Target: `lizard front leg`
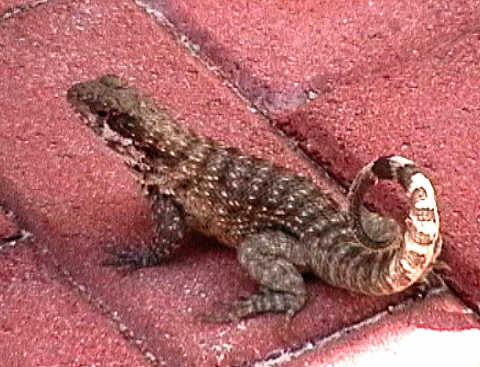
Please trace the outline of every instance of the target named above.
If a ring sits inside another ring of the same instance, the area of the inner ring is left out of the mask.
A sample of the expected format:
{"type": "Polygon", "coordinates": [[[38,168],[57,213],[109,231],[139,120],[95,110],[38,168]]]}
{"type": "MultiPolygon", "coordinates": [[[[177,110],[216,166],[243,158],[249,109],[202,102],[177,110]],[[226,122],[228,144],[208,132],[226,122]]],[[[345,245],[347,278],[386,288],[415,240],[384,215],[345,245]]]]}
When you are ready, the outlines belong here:
{"type": "Polygon", "coordinates": [[[173,199],[165,195],[160,194],[156,186],[147,186],[145,189],[151,203],[151,211],[153,219],[156,225],[154,239],[151,245],[146,249],[131,251],[124,251],[113,253],[111,257],[105,260],[102,264],[106,265],[126,268],[130,270],[135,270],[144,267],[148,267],[157,265],[169,259],[180,245],[184,237],[186,227],[184,221],[184,216],[182,211],[173,199]]]}
{"type": "Polygon", "coordinates": [[[248,236],[241,244],[238,250],[238,258],[240,263],[247,271],[251,278],[261,285],[259,292],[242,298],[232,303],[228,311],[223,314],[218,314],[207,317],[210,321],[223,322],[235,320],[266,312],[285,312],[290,318],[305,305],[307,294],[301,272],[308,269],[308,257],[303,243],[281,231],[268,230],[260,233],[248,236]]]}

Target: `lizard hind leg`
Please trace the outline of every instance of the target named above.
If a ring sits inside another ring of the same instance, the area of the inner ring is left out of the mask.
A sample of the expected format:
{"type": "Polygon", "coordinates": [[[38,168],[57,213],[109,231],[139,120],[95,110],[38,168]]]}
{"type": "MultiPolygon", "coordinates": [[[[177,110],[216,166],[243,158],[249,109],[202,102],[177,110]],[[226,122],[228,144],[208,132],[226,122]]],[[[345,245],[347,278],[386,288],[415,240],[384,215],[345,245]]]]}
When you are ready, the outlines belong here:
{"type": "Polygon", "coordinates": [[[169,259],[180,246],[185,234],[185,225],[183,212],[173,200],[167,196],[160,194],[155,186],[150,186],[145,188],[147,196],[150,198],[152,216],[156,226],[154,239],[151,245],[146,248],[140,249],[116,252],[117,251],[110,251],[110,257],[105,260],[101,265],[120,267],[129,270],[136,270],[143,267],[149,267],[158,265],[169,259]]]}
{"type": "Polygon", "coordinates": [[[284,312],[290,318],[305,305],[307,295],[304,282],[299,269],[306,269],[308,258],[303,244],[281,231],[265,231],[248,237],[242,242],[238,251],[238,260],[251,277],[261,285],[258,293],[242,297],[229,305],[229,309],[224,314],[218,314],[207,317],[210,321],[223,322],[237,320],[265,312],[284,312]]]}

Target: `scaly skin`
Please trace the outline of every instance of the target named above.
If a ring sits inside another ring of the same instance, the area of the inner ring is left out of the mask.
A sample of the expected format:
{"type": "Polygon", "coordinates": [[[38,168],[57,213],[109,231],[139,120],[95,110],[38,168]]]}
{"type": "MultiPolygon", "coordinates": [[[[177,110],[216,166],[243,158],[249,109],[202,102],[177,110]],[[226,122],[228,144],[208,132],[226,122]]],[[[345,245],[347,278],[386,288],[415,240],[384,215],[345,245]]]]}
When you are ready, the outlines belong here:
{"type": "Polygon", "coordinates": [[[401,157],[382,157],[362,168],[349,191],[349,210],[345,213],[334,200],[315,186],[308,178],[300,177],[285,169],[254,157],[244,155],[238,150],[199,136],[178,124],[169,114],[116,76],[108,75],[96,80],[77,84],[69,89],[67,98],[86,119],[89,127],[113,149],[122,155],[127,164],[136,172],[145,192],[152,204],[152,215],[158,224],[156,241],[148,250],[118,253],[107,260],[106,264],[133,268],[156,265],[169,258],[182,240],[186,225],[237,250],[239,262],[260,285],[259,292],[233,303],[225,313],[213,315],[212,319],[218,321],[234,320],[263,312],[286,312],[289,317],[302,308],[308,296],[301,273],[312,272],[329,284],[365,294],[382,295],[398,292],[423,279],[431,269],[441,249],[438,214],[434,190],[429,180],[413,162],[401,157]],[[370,187],[381,179],[397,180],[406,191],[410,204],[405,234],[393,220],[369,212],[362,208],[363,197],[370,187]]]}

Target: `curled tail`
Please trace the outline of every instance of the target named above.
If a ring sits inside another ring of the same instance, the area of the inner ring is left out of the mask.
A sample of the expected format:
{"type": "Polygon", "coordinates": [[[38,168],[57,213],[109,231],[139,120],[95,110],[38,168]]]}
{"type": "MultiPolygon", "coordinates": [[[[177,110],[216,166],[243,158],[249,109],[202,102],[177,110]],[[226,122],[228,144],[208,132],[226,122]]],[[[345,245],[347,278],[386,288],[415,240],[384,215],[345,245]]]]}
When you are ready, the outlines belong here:
{"type": "MultiPolygon", "coordinates": [[[[390,262],[386,264],[388,268],[384,273],[391,287],[385,287],[385,290],[399,291],[404,289],[421,278],[424,274],[430,270],[440,252],[442,243],[439,231],[439,217],[433,185],[424,173],[411,161],[399,156],[387,156],[378,159],[365,166],[357,175],[352,185],[348,196],[349,202],[349,214],[355,235],[360,243],[369,248],[379,248],[379,243],[370,237],[362,224],[362,204],[364,196],[370,187],[374,185],[380,180],[396,180],[406,192],[409,202],[408,216],[405,222],[406,228],[402,238],[394,238],[390,240],[395,245],[381,244],[392,254],[390,262]]],[[[394,293],[385,291],[380,293],[394,293]]]]}

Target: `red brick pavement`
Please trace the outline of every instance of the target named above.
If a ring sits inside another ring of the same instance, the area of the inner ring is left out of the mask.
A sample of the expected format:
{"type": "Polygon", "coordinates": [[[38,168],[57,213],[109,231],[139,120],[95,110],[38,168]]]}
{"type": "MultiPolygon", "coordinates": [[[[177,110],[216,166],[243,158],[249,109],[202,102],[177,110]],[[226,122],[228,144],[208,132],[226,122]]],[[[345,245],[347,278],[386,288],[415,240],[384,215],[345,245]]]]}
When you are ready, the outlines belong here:
{"type": "Polygon", "coordinates": [[[377,318],[366,323],[360,327],[355,326],[333,335],[321,341],[322,348],[306,354],[297,359],[293,359],[283,366],[287,367],[324,366],[348,367],[352,366],[359,367],[388,365],[393,366],[411,366],[428,365],[447,366],[451,365],[468,366],[478,366],[477,340],[480,336],[477,317],[454,297],[449,295],[431,297],[423,302],[411,304],[392,310],[391,314],[379,314],[377,318]]]}
{"type": "MultiPolygon", "coordinates": [[[[89,305],[87,301],[60,276],[46,266],[41,256],[37,254],[35,249],[25,246],[20,246],[0,256],[0,309],[0,364],[5,367],[74,366],[150,366],[138,352],[136,347],[127,341],[114,329],[114,323],[89,305]]],[[[31,247],[42,247],[38,242],[31,247]]]]}
{"type": "MultiPolygon", "coordinates": [[[[295,141],[342,183],[351,179],[358,167],[380,153],[401,153],[427,166],[438,185],[447,245],[445,257],[455,271],[445,277],[471,306],[478,307],[478,244],[479,208],[474,199],[478,189],[469,183],[478,181],[477,129],[478,113],[478,32],[475,27],[478,16],[474,2],[425,3],[351,2],[344,5],[318,5],[312,2],[265,2],[261,6],[246,2],[203,2],[195,6],[178,1],[157,3],[171,23],[157,24],[131,1],[53,1],[0,22],[0,46],[5,50],[0,59],[0,201],[17,214],[20,225],[35,234],[36,242],[10,250],[1,258],[0,277],[6,291],[1,295],[0,306],[7,311],[0,320],[0,357],[5,365],[62,365],[143,366],[153,359],[170,366],[212,366],[249,365],[315,341],[314,354],[292,357],[294,365],[313,365],[322,361],[355,360],[355,355],[395,354],[397,349],[375,349],[376,341],[418,312],[415,324],[442,331],[442,343],[460,343],[469,352],[479,324],[467,308],[446,291],[433,300],[415,301],[396,318],[376,318],[387,305],[400,303],[403,297],[381,298],[365,297],[330,288],[312,279],[308,285],[312,297],[306,308],[287,326],[279,315],[269,315],[230,325],[211,325],[200,322],[195,316],[215,308],[217,300],[227,300],[254,287],[236,263],[234,252],[194,235],[176,259],[166,266],[139,271],[126,277],[99,266],[106,246],[139,243],[151,237],[148,207],[126,167],[84,127],[65,101],[65,90],[72,84],[110,71],[121,75],[150,93],[192,129],[310,176],[341,200],[340,188],[290,146],[295,141]],[[372,349],[344,349],[336,354],[325,347],[327,335],[341,335],[339,342],[372,344],[372,349]],[[374,328],[358,325],[357,341],[351,342],[341,331],[369,317],[374,328]],[[195,43],[188,49],[172,39],[185,33],[195,43]],[[273,119],[267,120],[247,105],[259,106],[273,119]],[[293,140],[280,137],[271,125],[282,127],[293,140]],[[232,84],[246,97],[240,100],[232,90],[232,84]],[[466,324],[472,333],[456,335],[466,324]]],[[[398,195],[379,196],[382,208],[397,210],[398,195]]],[[[466,363],[479,364],[474,354],[466,363]]]]}

